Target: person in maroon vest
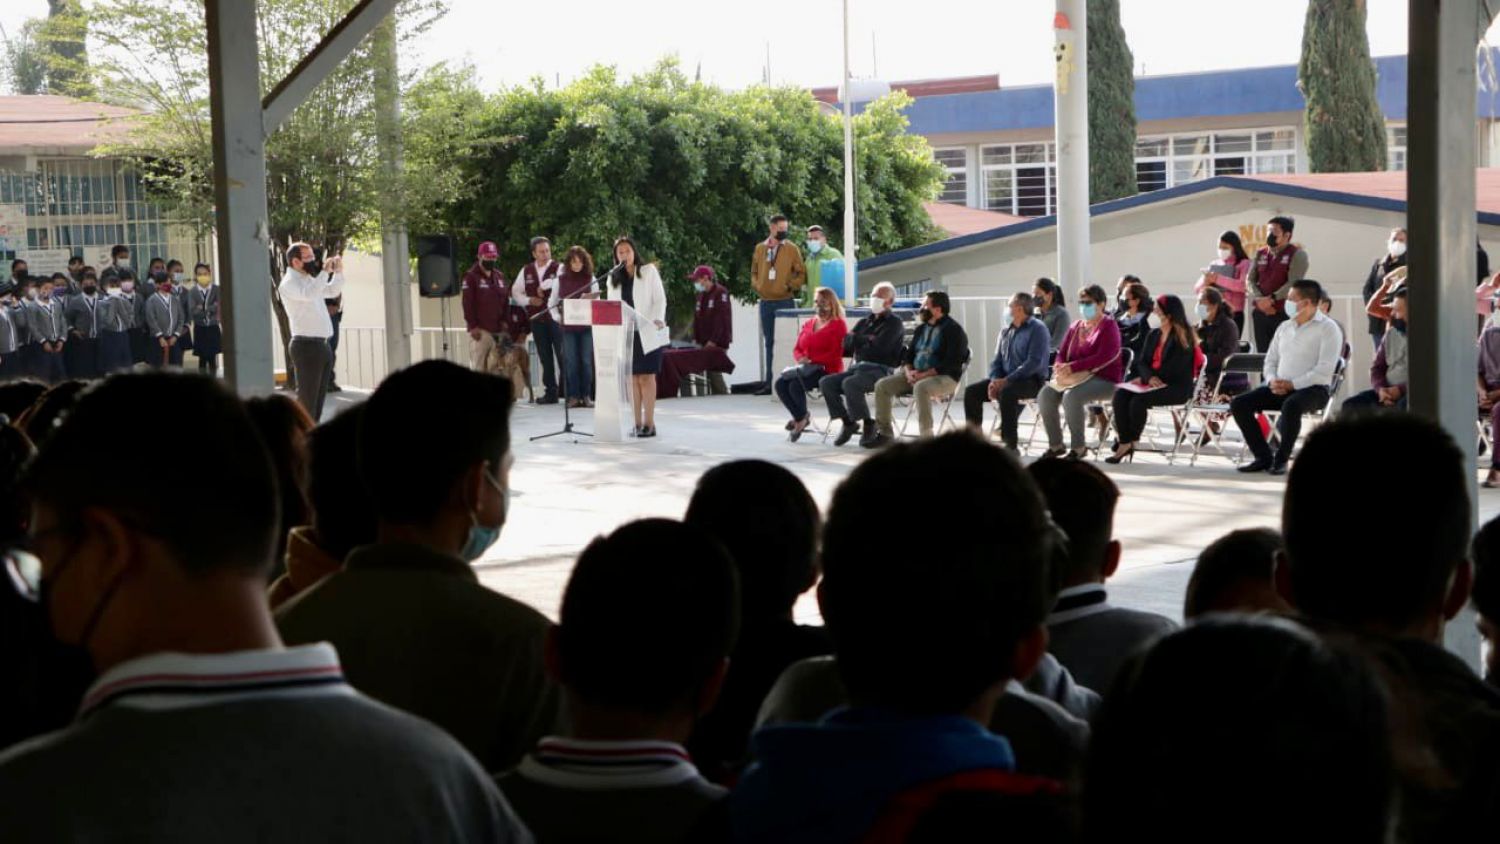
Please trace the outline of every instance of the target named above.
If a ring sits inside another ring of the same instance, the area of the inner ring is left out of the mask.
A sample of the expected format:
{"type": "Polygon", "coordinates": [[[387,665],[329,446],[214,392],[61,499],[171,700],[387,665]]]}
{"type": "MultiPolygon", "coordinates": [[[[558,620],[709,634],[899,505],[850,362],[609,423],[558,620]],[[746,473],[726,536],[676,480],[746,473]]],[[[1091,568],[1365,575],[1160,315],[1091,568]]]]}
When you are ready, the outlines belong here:
{"type": "Polygon", "coordinates": [[[461,299],[466,328],[471,339],[471,364],[475,371],[486,373],[498,373],[500,360],[498,345],[498,335],[509,330],[509,318],[510,310],[504,274],[496,267],[499,254],[495,243],[487,241],[480,244],[476,261],[463,276],[461,299]]]}
{"type": "Polygon", "coordinates": [[[548,306],[557,288],[562,265],[551,257],[550,239],[538,235],[530,240],[530,252],[533,260],[518,271],[512,291],[513,303],[522,307],[542,366],[544,394],[536,404],[556,404],[559,400],[557,376],[557,359],[562,351],[562,332],[548,306]]]}
{"type": "Polygon", "coordinates": [[[1253,308],[1252,315],[1253,331],[1257,352],[1265,353],[1279,325],[1287,319],[1283,306],[1292,282],[1307,278],[1310,260],[1307,252],[1291,242],[1295,221],[1288,216],[1277,216],[1268,221],[1267,245],[1257,251],[1246,281],[1246,296],[1253,308]]]}
{"type": "Polygon", "coordinates": [[[716,395],[728,394],[728,390],[723,378],[724,372],[732,372],[734,367],[727,354],[732,338],[732,307],[729,290],[717,281],[714,269],[707,265],[699,265],[691,275],[697,293],[693,326],[694,342],[713,358],[708,374],[712,392],[716,395]]]}
{"type": "Polygon", "coordinates": [[[597,298],[594,277],[594,262],[589,252],[579,244],[568,248],[564,261],[564,268],[558,276],[558,281],[549,300],[553,317],[563,324],[561,337],[564,384],[569,408],[592,407],[593,355],[592,329],[586,325],[567,325],[562,301],[570,298],[579,299],[597,298]]]}

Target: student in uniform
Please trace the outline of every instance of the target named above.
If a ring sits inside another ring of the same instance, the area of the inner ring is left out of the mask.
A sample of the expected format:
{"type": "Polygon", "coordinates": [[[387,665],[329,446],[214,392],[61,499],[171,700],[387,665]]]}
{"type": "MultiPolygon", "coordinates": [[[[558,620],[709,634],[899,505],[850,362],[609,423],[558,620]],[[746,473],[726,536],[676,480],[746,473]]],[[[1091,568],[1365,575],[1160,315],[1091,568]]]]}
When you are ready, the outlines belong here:
{"type": "Polygon", "coordinates": [[[35,354],[35,375],[46,383],[55,384],[65,380],[67,376],[64,361],[64,353],[67,337],[67,326],[62,302],[53,296],[54,284],[51,278],[40,278],[36,288],[37,298],[28,304],[28,319],[32,337],[37,347],[35,354]]]}
{"type": "Polygon", "coordinates": [[[182,337],[189,330],[186,315],[181,299],[174,295],[173,285],[169,278],[162,278],[156,282],[156,291],[147,298],[143,307],[147,325],[147,333],[152,342],[153,356],[147,362],[153,366],[181,367],[183,355],[182,337]]]}
{"type": "Polygon", "coordinates": [[[16,378],[33,378],[36,373],[36,359],[38,352],[30,327],[29,306],[35,299],[37,294],[34,282],[28,277],[14,283],[10,313],[16,334],[17,357],[16,378]]]}
{"type": "Polygon", "coordinates": [[[15,302],[15,287],[7,281],[0,284],[0,383],[14,380],[22,376],[18,351],[19,346],[15,302]]]}
{"type": "Polygon", "coordinates": [[[192,324],[189,296],[190,279],[184,270],[184,264],[176,259],[170,259],[166,266],[172,294],[180,303],[184,317],[184,326],[177,343],[179,354],[194,350],[191,332],[192,324]]]}
{"type": "Polygon", "coordinates": [[[222,346],[222,335],[220,319],[220,290],[214,283],[210,266],[205,263],[197,263],[194,272],[194,285],[190,288],[187,296],[188,310],[192,326],[192,338],[193,348],[199,361],[199,373],[213,377],[217,377],[218,359],[222,346]]]}
{"type": "MultiPolygon", "coordinates": [[[[99,369],[102,376],[130,369],[134,361],[131,344],[135,318],[134,294],[123,293],[122,274],[106,271],[104,277],[106,295],[101,298],[99,348],[99,369]]],[[[133,281],[127,282],[133,286],[133,281]]]]}
{"type": "Polygon", "coordinates": [[[103,325],[97,278],[91,270],[82,274],[79,294],[70,297],[63,308],[69,333],[66,355],[67,372],[71,379],[95,379],[103,374],[99,364],[99,338],[103,325]]]}

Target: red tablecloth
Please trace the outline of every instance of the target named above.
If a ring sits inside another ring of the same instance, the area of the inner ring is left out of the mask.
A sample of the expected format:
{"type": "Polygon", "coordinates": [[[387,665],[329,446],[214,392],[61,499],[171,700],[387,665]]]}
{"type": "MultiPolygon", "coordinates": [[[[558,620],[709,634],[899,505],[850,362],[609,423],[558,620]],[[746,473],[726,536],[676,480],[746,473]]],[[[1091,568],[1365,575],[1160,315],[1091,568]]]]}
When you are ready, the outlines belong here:
{"type": "Polygon", "coordinates": [[[668,349],[663,353],[661,370],[657,378],[657,399],[674,397],[678,395],[679,387],[683,379],[692,374],[714,371],[732,374],[735,367],[724,349],[668,349]]]}

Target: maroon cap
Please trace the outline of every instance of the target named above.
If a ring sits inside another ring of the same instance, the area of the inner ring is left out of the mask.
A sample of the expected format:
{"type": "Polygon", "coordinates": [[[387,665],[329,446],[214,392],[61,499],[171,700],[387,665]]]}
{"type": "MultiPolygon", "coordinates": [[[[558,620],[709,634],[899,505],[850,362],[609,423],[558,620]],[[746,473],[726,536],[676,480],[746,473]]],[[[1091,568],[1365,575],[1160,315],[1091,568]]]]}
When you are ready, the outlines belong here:
{"type": "Polygon", "coordinates": [[[688,278],[695,280],[706,278],[713,280],[717,277],[713,268],[708,265],[700,265],[689,274],[688,278]]]}

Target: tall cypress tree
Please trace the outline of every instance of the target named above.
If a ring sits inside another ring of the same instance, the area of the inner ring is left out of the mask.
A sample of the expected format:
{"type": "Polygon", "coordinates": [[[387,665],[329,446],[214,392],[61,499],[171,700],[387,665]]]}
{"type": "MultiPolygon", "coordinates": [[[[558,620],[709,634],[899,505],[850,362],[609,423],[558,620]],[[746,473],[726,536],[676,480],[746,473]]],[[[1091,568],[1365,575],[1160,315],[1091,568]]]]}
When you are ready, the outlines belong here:
{"type": "Polygon", "coordinates": [[[1135,159],[1137,124],[1133,100],[1134,87],[1133,59],[1121,22],[1119,0],[1087,0],[1087,41],[1090,174],[1090,202],[1095,203],[1138,193],[1135,159]]]}
{"type": "Polygon", "coordinates": [[[1305,136],[1310,167],[1313,172],[1359,172],[1386,169],[1387,145],[1385,121],[1376,96],[1377,73],[1370,54],[1366,23],[1367,13],[1365,0],[1309,0],[1297,84],[1306,101],[1305,136]]]}

